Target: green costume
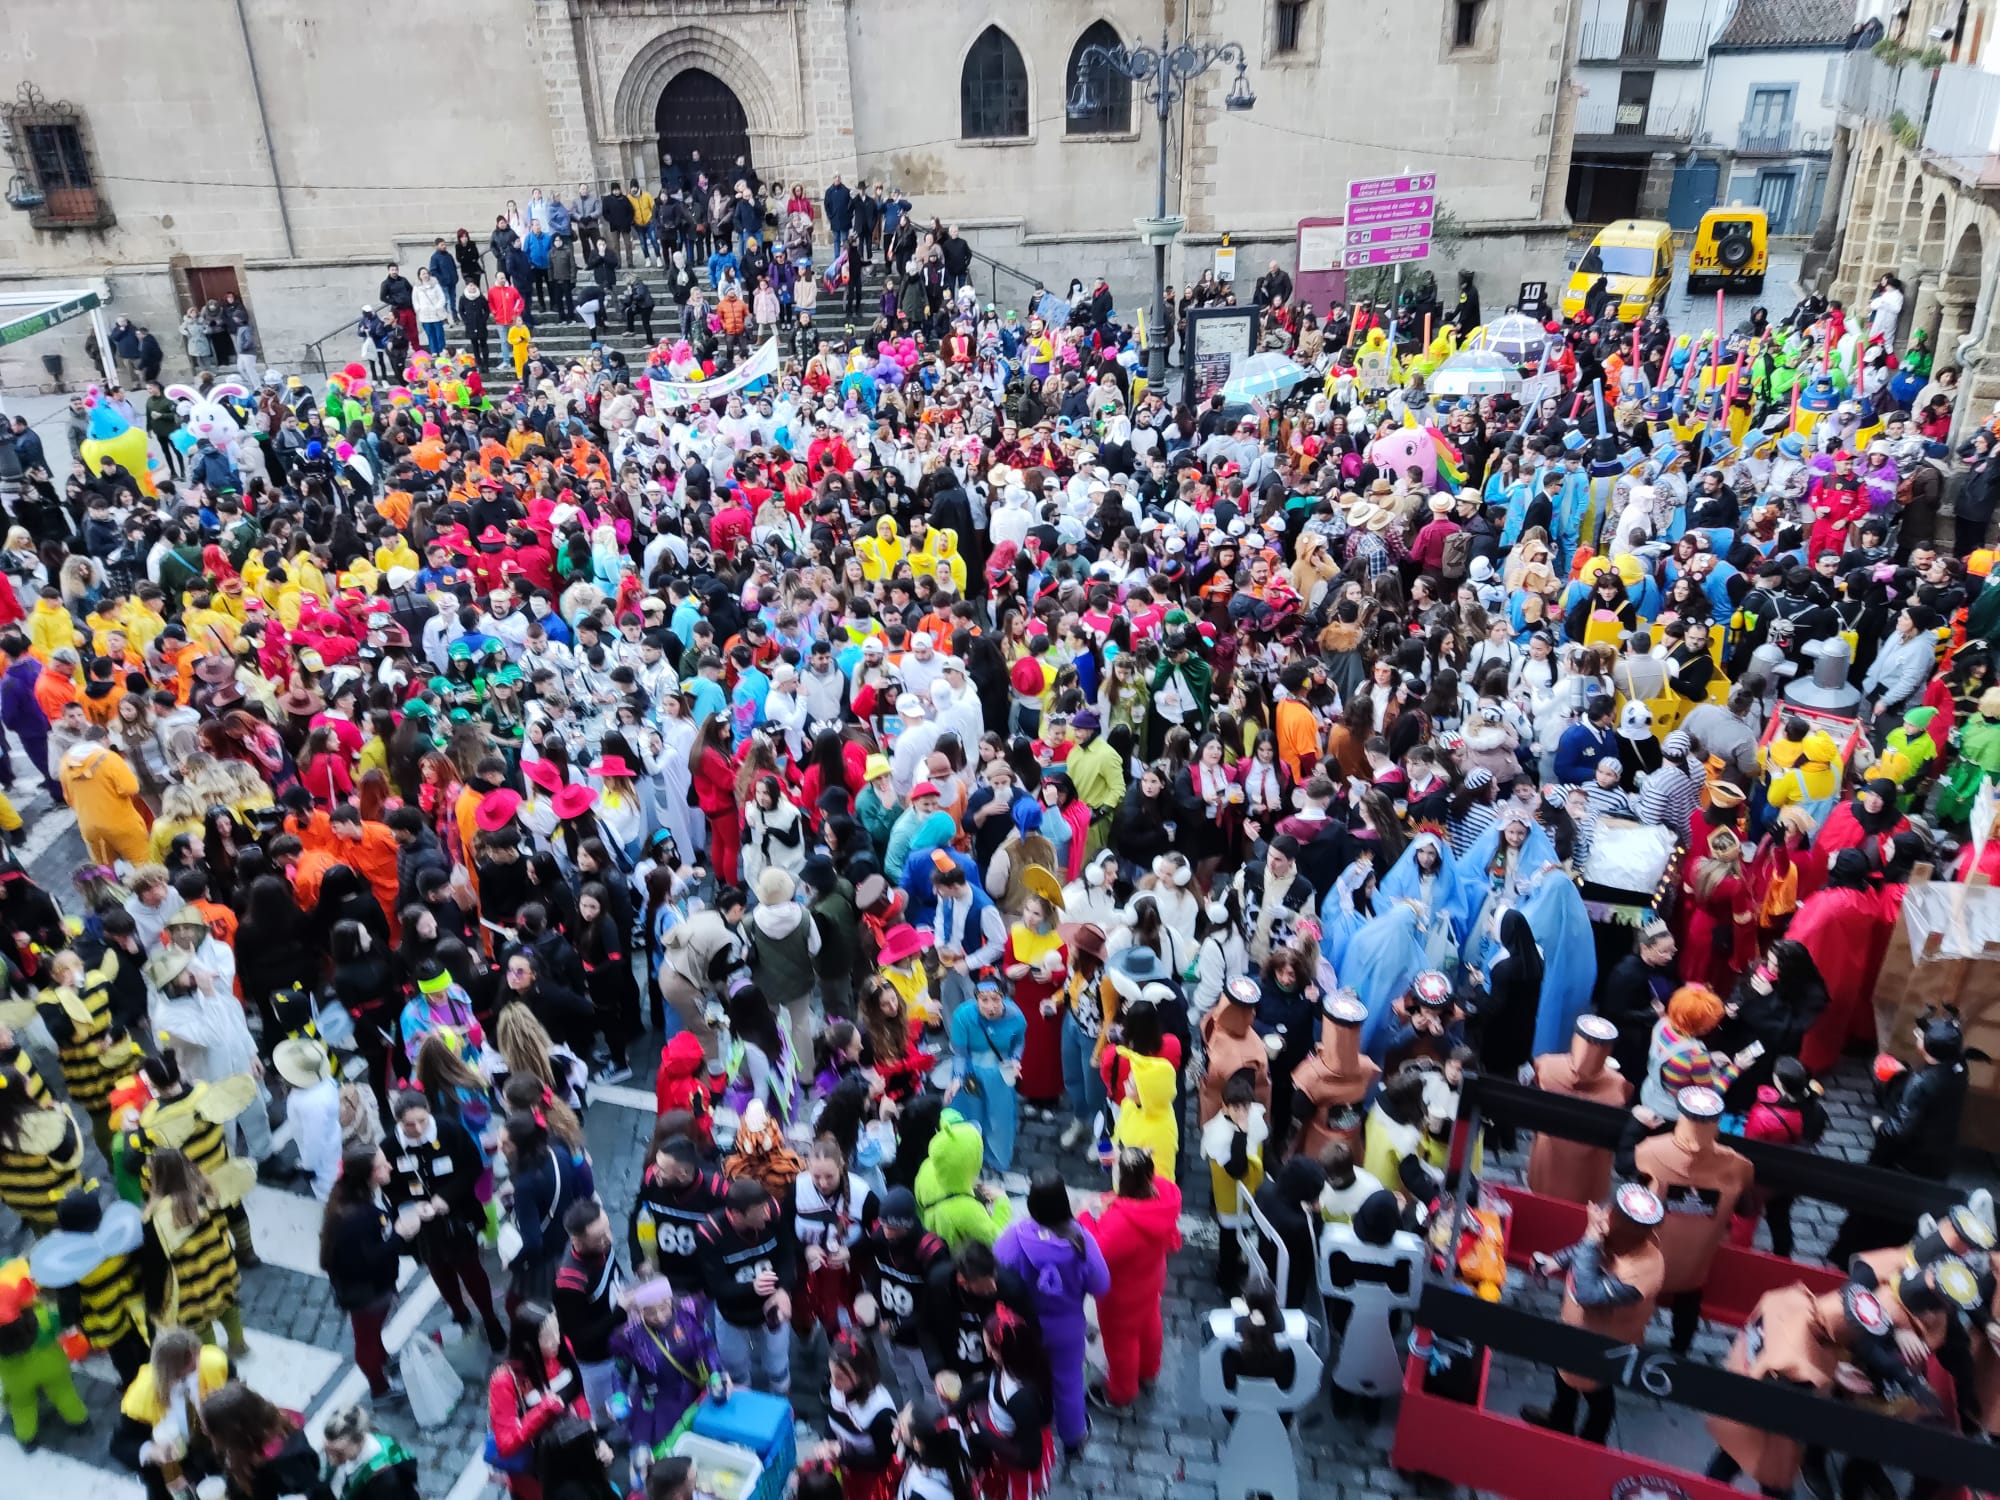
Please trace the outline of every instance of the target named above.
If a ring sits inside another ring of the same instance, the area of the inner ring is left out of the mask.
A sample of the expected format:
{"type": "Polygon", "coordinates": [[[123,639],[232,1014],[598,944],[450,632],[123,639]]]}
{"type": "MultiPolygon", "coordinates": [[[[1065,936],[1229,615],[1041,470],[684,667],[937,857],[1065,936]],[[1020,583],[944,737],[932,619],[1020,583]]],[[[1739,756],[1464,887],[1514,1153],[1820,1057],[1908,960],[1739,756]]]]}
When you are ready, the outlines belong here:
{"type": "Polygon", "coordinates": [[[1198,740],[1206,730],[1210,719],[1212,672],[1210,664],[1191,652],[1180,664],[1165,658],[1156,667],[1150,684],[1153,713],[1149,715],[1149,730],[1146,739],[1148,753],[1156,756],[1170,724],[1159,710],[1163,702],[1180,707],[1181,715],[1177,722],[1198,740]],[[1175,688],[1168,692],[1169,680],[1177,682],[1175,688]]]}
{"type": "Polygon", "coordinates": [[[2000,643],[2000,569],[1996,569],[1988,578],[1984,586],[1973,599],[1968,610],[1967,625],[1968,637],[1984,641],[1989,647],[2000,643]]]}
{"type": "MultiPolygon", "coordinates": [[[[0,1324],[0,1393],[4,1393],[16,1440],[25,1447],[33,1445],[39,1433],[40,1402],[44,1396],[64,1422],[77,1429],[88,1425],[88,1413],[74,1385],[69,1360],[57,1342],[61,1324],[53,1309],[34,1299],[11,1320],[0,1324]]],[[[23,1274],[9,1287],[25,1289],[27,1297],[34,1297],[34,1284],[23,1274]]],[[[6,1290],[0,1290],[0,1300],[9,1300],[6,1290]]]]}
{"type": "Polygon", "coordinates": [[[1106,845],[1112,816],[1122,801],[1126,791],[1125,774],[1118,754],[1101,735],[1093,732],[1089,742],[1076,747],[1062,764],[1080,801],[1091,809],[1092,821],[1086,852],[1093,856],[1106,845]]]}
{"type": "Polygon", "coordinates": [[[1990,717],[1983,699],[1981,710],[1956,731],[1958,756],[1946,778],[1937,805],[1937,816],[1944,823],[1959,823],[1967,819],[1982,782],[1989,779],[2000,780],[2000,714],[1990,717]]]}
{"type": "Polygon", "coordinates": [[[1927,731],[1937,711],[1930,707],[1917,707],[1908,711],[1900,725],[1887,736],[1886,744],[1887,750],[1899,752],[1907,758],[1910,768],[1900,787],[1900,801],[1905,810],[1909,809],[1923,786],[1936,755],[1935,743],[1927,731]]]}
{"type": "Polygon", "coordinates": [[[953,1109],[944,1109],[926,1159],[915,1179],[914,1190],[924,1228],[935,1234],[954,1252],[966,1241],[975,1239],[991,1245],[1011,1220],[1012,1207],[1006,1196],[997,1194],[989,1205],[972,1193],[979,1174],[984,1148],[981,1132],[953,1109]]]}
{"type": "Polygon", "coordinates": [[[372,1434],[379,1450],[349,1473],[338,1491],[331,1490],[337,1467],[323,1459],[321,1479],[337,1500],[356,1500],[365,1493],[370,1482],[383,1471],[403,1466],[409,1467],[405,1477],[407,1490],[414,1493],[416,1486],[416,1460],[391,1435],[379,1432],[372,1434]]]}

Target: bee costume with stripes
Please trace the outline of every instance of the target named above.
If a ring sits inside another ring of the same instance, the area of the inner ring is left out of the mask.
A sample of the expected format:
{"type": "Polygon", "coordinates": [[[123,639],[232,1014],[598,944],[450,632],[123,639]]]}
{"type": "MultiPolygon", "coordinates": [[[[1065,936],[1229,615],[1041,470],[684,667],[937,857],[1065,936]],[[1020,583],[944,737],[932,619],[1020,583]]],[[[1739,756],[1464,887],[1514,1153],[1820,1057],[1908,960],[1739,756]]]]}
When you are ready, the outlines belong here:
{"type": "Polygon", "coordinates": [[[108,1351],[123,1383],[129,1384],[148,1359],[151,1331],[145,1304],[140,1251],[144,1237],[140,1210],[122,1200],[103,1206],[93,1185],[67,1193],[57,1208],[57,1229],[36,1242],[29,1252],[30,1273],[45,1292],[53,1292],[65,1326],[79,1328],[93,1349],[108,1351]]]}
{"type": "Polygon", "coordinates": [[[39,1234],[55,1227],[57,1206],[66,1192],[81,1185],[84,1156],[83,1135],[68,1110],[55,1101],[26,1053],[15,1047],[11,1056],[0,1055],[0,1202],[13,1209],[32,1230],[39,1234]]]}

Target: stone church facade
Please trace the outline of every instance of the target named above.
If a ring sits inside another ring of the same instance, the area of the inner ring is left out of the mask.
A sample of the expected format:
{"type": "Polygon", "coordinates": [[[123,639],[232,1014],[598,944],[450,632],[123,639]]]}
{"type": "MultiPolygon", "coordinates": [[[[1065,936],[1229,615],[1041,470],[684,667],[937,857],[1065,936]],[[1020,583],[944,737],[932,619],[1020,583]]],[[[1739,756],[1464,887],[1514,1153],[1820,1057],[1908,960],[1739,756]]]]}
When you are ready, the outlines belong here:
{"type": "MultiPolygon", "coordinates": [[[[1517,278],[1552,273],[1567,169],[1576,0],[1424,0],[1389,8],[1322,0],[452,0],[351,0],[326,8],[285,0],[11,0],[0,42],[0,132],[18,180],[59,189],[35,210],[0,209],[0,294],[34,286],[109,286],[110,310],[148,323],[175,357],[174,330],[188,301],[234,286],[255,312],[271,363],[352,357],[342,326],[374,295],[390,259],[413,274],[437,237],[463,227],[483,245],[506,201],[616,178],[657,184],[661,143],[740,149],[767,182],[803,182],[816,201],[830,177],[891,184],[1025,279],[989,272],[993,295],[1015,301],[1034,279],[1106,274],[1122,297],[1143,289],[1151,268],[1131,221],[1153,211],[1160,128],[1141,90],[1100,89],[1097,112],[1078,119],[1065,106],[1088,43],[1157,44],[1163,35],[1243,45],[1254,110],[1222,109],[1235,70],[1221,65],[1193,84],[1168,133],[1169,206],[1189,219],[1169,275],[1192,278],[1228,234],[1247,278],[1275,257],[1291,270],[1296,221],[1339,213],[1348,179],[1412,169],[1439,173],[1441,200],[1473,236],[1456,252],[1503,301],[1517,278]]],[[[0,351],[0,389],[47,383],[38,355],[62,351],[81,366],[81,324],[0,351]]]]}

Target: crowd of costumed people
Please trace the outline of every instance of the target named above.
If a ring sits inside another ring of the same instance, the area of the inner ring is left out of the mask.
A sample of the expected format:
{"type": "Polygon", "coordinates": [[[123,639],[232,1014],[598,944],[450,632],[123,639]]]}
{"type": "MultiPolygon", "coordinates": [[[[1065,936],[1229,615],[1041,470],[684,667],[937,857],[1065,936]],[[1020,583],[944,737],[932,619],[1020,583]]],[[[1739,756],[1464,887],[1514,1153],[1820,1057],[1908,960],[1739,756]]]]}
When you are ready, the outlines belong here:
{"type": "MultiPolygon", "coordinates": [[[[1533,320],[1485,394],[1450,395],[1466,354],[1496,347],[1468,277],[1454,306],[1306,307],[1276,266],[1257,281],[1262,390],[1148,388],[1142,350],[1102,282],[1004,313],[971,294],[954,231],[791,193],[778,250],[695,226],[683,191],[508,205],[488,247],[386,278],[367,357],[321,381],[205,368],[187,385],[97,388],[76,403],[68,474],[22,423],[1,448],[0,720],[18,777],[71,809],[89,859],[64,890],[0,865],[0,1199],[36,1240],[0,1277],[0,1368],[17,1440],[83,1417],[68,1356],[103,1350],[126,1385],[112,1447],[160,1498],[210,1476],[244,1499],[327,1484],[344,1500],[413,1495],[415,1461],[369,1415],[405,1398],[382,1337],[406,1259],[432,1277],[462,1338],[491,1345],[489,1457],[516,1499],[689,1488],[675,1440],[705,1401],[826,1386],[825,1421],[798,1454],[801,1494],[867,1500],[1034,1500],[1103,1416],[1147,1406],[1163,1363],[1162,1292],[1189,1217],[1218,1224],[1217,1296],[1302,1307],[1325,1235],[1381,1242],[1425,1223],[1467,1069],[1631,1109],[1637,1138],[1618,1156],[1492,1131],[1484,1154],[1593,1209],[1588,1237],[1550,1266],[1584,1324],[1642,1330],[1657,1301],[1687,1349],[1709,1260],[1725,1239],[1793,1250],[1788,1201],[1759,1191],[1730,1136],[1811,1145],[1820,1085],[1850,1052],[1883,1053],[1868,1161],[1920,1179],[1949,1172],[1968,1086],[1966,1038],[1949,1013],[1880,1038],[1871,997],[1911,882],[1990,879],[1991,780],[2000,773],[2000,586],[1989,581],[1993,430],[1917,342],[1898,347],[1893,286],[1856,314],[1818,299],[1735,328],[1533,320]],[[290,1156],[326,1211],[321,1254],[370,1394],[312,1449],[294,1419],[235,1378],[255,1179],[290,1156]],[[645,355],[545,356],[528,319],[575,314],[574,259],[559,220],[590,259],[662,259],[679,320],[645,355]],[[630,1192],[600,1194],[582,1117],[637,1067],[652,1073],[657,1119],[630,1192]],[[877,321],[848,339],[812,327],[813,286],[856,287],[872,253],[892,272],[877,321]],[[1661,868],[1610,950],[1595,888],[1647,829],[1661,868]]],[[[1907,1349],[1964,1356],[1958,1419],[1994,1428],[1990,1224],[1969,1210],[1942,1229],[1855,1215],[1833,1261],[1886,1288],[1907,1349]]],[[[1542,1423],[1604,1438],[1611,1397],[1560,1380],[1542,1423]]],[[[1747,1465],[1771,1495],[1793,1477],[1719,1420],[1716,1475],[1747,1465]]],[[[1740,1368],[1835,1390],[1828,1365],[1737,1348],[1740,1368]]],[[[1881,1405],[1908,1365],[1888,1360],[1842,1398],[1881,1405]]],[[[1234,303],[1240,289],[1203,278],[1176,314],[1234,303]]]]}

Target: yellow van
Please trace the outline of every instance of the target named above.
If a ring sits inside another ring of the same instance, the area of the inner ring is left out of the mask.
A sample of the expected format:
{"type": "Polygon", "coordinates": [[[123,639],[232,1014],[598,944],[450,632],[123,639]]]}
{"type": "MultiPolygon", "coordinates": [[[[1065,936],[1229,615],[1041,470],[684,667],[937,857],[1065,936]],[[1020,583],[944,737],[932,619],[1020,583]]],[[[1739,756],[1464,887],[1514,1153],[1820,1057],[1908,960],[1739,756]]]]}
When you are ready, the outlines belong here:
{"type": "Polygon", "coordinates": [[[1674,260],[1671,226],[1660,220],[1624,220],[1604,225],[1570,275],[1561,299],[1561,312],[1566,320],[1581,314],[1589,290],[1601,275],[1614,299],[1613,314],[1624,323],[1639,320],[1655,302],[1663,300],[1670,289],[1674,260]]]}
{"type": "Polygon", "coordinates": [[[1692,249],[1687,276],[1687,290],[1690,295],[1724,289],[1754,295],[1762,292],[1768,261],[1768,225],[1763,208],[1733,205],[1710,209],[1704,214],[1692,249]]]}

